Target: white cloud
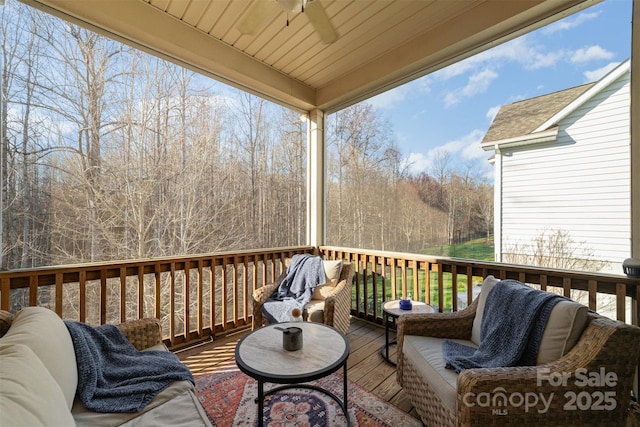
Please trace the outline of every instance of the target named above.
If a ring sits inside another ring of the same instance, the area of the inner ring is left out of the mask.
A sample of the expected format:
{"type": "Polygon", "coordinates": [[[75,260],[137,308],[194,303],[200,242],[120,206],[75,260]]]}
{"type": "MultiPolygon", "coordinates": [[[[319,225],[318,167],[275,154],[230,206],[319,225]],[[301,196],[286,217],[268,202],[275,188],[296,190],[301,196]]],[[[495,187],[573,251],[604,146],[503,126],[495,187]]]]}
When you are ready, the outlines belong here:
{"type": "Polygon", "coordinates": [[[583,73],[585,77],[585,82],[587,83],[599,80],[615,68],[621,64],[614,62],[612,62],[603,67],[596,69],[597,70],[586,71],[583,73]]]}
{"type": "Polygon", "coordinates": [[[486,116],[489,120],[489,122],[492,122],[497,114],[499,110],[501,107],[501,105],[497,105],[497,106],[492,107],[487,111],[486,116]]]}
{"type": "Polygon", "coordinates": [[[442,69],[435,72],[433,76],[439,80],[444,81],[450,80],[450,79],[463,74],[470,70],[476,68],[479,63],[484,62],[478,58],[479,54],[475,56],[471,57],[450,65],[442,69]]]}
{"type": "Polygon", "coordinates": [[[445,106],[449,107],[458,103],[464,98],[472,97],[477,94],[483,93],[487,91],[491,84],[498,76],[496,72],[490,69],[486,69],[470,76],[465,86],[455,89],[445,95],[445,106]]]}
{"type": "Polygon", "coordinates": [[[583,12],[576,15],[572,18],[566,18],[562,20],[555,23],[551,24],[544,29],[543,32],[548,35],[561,31],[566,31],[579,26],[585,22],[589,21],[596,18],[600,15],[600,11],[591,11],[589,12],[583,12]]]}
{"type": "Polygon", "coordinates": [[[507,43],[488,50],[448,66],[434,73],[433,77],[441,81],[447,81],[453,78],[464,74],[470,71],[479,69],[485,66],[485,64],[490,64],[493,66],[498,66],[498,60],[513,60],[518,58],[516,51],[519,47],[513,46],[513,42],[521,43],[518,38],[512,42],[507,43]]]}
{"type": "Polygon", "coordinates": [[[567,57],[567,52],[563,49],[549,52],[540,52],[538,51],[532,52],[530,59],[524,64],[524,68],[530,70],[535,70],[543,68],[550,68],[556,66],[560,62],[567,57]]]}
{"type": "Polygon", "coordinates": [[[408,171],[413,174],[417,174],[428,171],[430,168],[432,160],[422,153],[410,153],[405,160],[404,158],[404,164],[408,171]]]}
{"type": "MultiPolygon", "coordinates": [[[[535,70],[554,67],[563,62],[582,63],[598,60],[610,59],[615,55],[598,45],[590,46],[576,50],[559,49],[547,50],[545,46],[535,42],[535,38],[531,35],[525,35],[471,57],[436,72],[433,76],[439,80],[446,81],[474,70],[491,65],[492,69],[496,70],[508,63],[520,64],[525,70],[535,70]]],[[[575,25],[572,20],[571,25],[575,25]]]]}
{"type": "Polygon", "coordinates": [[[431,92],[431,84],[432,86],[434,80],[432,76],[431,75],[427,75],[420,78],[416,81],[417,85],[417,90],[422,94],[427,94],[431,92]]]}
{"type": "Polygon", "coordinates": [[[570,61],[573,63],[581,63],[593,61],[595,60],[610,59],[614,57],[614,54],[604,49],[598,45],[594,45],[586,48],[576,50],[570,57],[570,61]]]}
{"type": "Polygon", "coordinates": [[[442,81],[446,81],[450,79],[461,75],[470,71],[490,65],[495,70],[508,63],[516,63],[529,70],[552,67],[563,60],[566,60],[568,52],[562,49],[553,51],[545,51],[545,47],[534,42],[534,38],[530,35],[525,35],[500,45],[438,71],[433,76],[442,81]]]}
{"type": "Polygon", "coordinates": [[[371,104],[374,108],[385,109],[393,109],[406,102],[408,98],[417,95],[422,96],[431,92],[431,85],[434,79],[430,76],[424,76],[411,83],[405,84],[382,93],[374,97],[368,99],[367,103],[371,104]]]}
{"type": "MultiPolygon", "coordinates": [[[[429,172],[435,164],[437,159],[444,155],[448,155],[451,162],[450,167],[462,166],[459,164],[454,164],[457,159],[461,159],[464,164],[487,158],[488,154],[482,149],[480,143],[486,132],[476,129],[456,140],[450,141],[442,145],[433,148],[424,153],[410,153],[405,160],[405,164],[409,172],[415,174],[423,172],[429,172]]],[[[483,174],[487,173],[486,169],[491,170],[491,165],[487,162],[478,162],[478,166],[482,169],[483,174]]]]}
{"type": "Polygon", "coordinates": [[[410,85],[403,85],[396,88],[387,91],[367,100],[367,102],[375,108],[390,109],[395,107],[402,103],[410,92],[410,85]]]}
{"type": "Polygon", "coordinates": [[[474,160],[486,157],[487,153],[482,149],[481,144],[482,139],[485,135],[485,131],[477,129],[475,129],[460,140],[461,144],[462,158],[466,160],[474,160]]]}
{"type": "Polygon", "coordinates": [[[529,35],[525,35],[505,43],[483,52],[476,57],[485,62],[493,62],[497,60],[505,60],[519,62],[523,62],[527,61],[529,56],[535,52],[536,48],[532,43],[532,39],[529,35]]]}
{"type": "Polygon", "coordinates": [[[562,56],[559,51],[545,52],[544,47],[534,42],[535,38],[530,35],[525,35],[477,55],[478,60],[484,63],[499,64],[504,63],[516,63],[520,64],[527,69],[535,69],[547,66],[552,65],[554,60],[562,56]]]}

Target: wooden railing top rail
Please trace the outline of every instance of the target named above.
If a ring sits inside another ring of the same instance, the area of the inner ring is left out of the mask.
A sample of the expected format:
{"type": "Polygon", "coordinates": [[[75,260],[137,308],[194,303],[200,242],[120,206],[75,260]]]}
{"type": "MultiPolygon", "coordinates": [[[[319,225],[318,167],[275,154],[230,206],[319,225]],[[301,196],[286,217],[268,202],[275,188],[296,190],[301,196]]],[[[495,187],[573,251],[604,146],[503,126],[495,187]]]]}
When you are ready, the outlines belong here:
{"type": "MultiPolygon", "coordinates": [[[[471,268],[471,275],[482,277],[492,274],[503,279],[509,278],[527,282],[539,283],[542,277],[547,286],[564,287],[567,279],[571,279],[572,289],[589,291],[589,282],[598,284],[598,290],[605,293],[616,294],[616,285],[624,285],[627,289],[627,296],[635,297],[637,292],[636,286],[640,286],[640,278],[632,278],[622,274],[595,273],[591,272],[555,269],[521,265],[447,257],[397,252],[350,248],[333,246],[319,246],[320,252],[327,255],[346,258],[355,254],[382,259],[386,259],[386,264],[390,266],[391,260],[432,264],[439,266],[446,272],[451,272],[451,266],[465,267],[463,269],[471,268]]],[[[419,267],[424,269],[424,264],[419,267]]]]}
{"type": "Polygon", "coordinates": [[[315,248],[311,246],[294,246],[290,247],[269,248],[250,250],[239,250],[190,255],[158,257],[139,259],[49,266],[0,271],[0,282],[10,281],[11,289],[30,286],[30,277],[38,276],[38,286],[55,284],[55,275],[63,273],[65,282],[78,281],[81,272],[86,275],[84,280],[96,280],[101,278],[102,272],[106,272],[106,278],[120,277],[124,268],[127,276],[139,275],[141,266],[144,274],[155,273],[157,265],[166,266],[163,271],[168,271],[171,264],[182,264],[182,268],[197,268],[200,263],[205,267],[210,267],[213,260],[215,266],[223,264],[223,260],[234,259],[241,259],[247,257],[261,257],[278,254],[293,254],[301,252],[313,252],[315,248]]]}

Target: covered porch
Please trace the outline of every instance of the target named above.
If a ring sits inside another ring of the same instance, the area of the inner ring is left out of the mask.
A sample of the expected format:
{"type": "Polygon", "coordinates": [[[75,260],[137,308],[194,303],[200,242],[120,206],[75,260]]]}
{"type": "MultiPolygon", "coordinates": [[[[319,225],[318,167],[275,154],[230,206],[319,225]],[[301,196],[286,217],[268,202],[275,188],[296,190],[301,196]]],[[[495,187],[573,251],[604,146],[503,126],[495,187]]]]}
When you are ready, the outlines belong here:
{"type": "MultiPolygon", "coordinates": [[[[395,381],[395,369],[383,361],[378,352],[384,338],[382,304],[408,294],[445,312],[457,311],[472,303],[475,288],[488,274],[503,279],[516,279],[544,290],[555,290],[617,320],[640,326],[640,281],[620,274],[610,275],[356,248],[335,247],[326,241],[326,211],[325,116],[585,8],[596,2],[581,0],[503,2],[499,1],[324,2],[328,13],[343,30],[337,42],[327,45],[312,37],[313,26],[299,15],[290,23],[297,36],[289,38],[280,32],[284,26],[275,11],[266,25],[253,35],[241,34],[235,25],[249,8],[251,2],[211,1],[107,1],[23,0],[26,3],[300,112],[308,120],[306,237],[304,246],[221,252],[194,255],[0,271],[0,309],[11,311],[23,306],[46,306],[64,318],[97,325],[155,316],[162,321],[165,343],[187,364],[196,376],[218,365],[232,362],[235,342],[251,328],[252,291],[273,281],[285,268],[286,261],[295,254],[311,253],[352,263],[356,269],[352,289],[349,376],[411,414],[412,407],[395,381]],[[375,381],[358,374],[371,369],[384,373],[375,381]],[[79,305],[68,304],[70,294],[77,298],[79,305]]],[[[631,120],[631,257],[640,258],[640,120],[631,120]]],[[[640,88],[637,78],[631,77],[631,117],[637,117],[640,88]]],[[[633,51],[631,67],[640,68],[640,57],[633,51]]],[[[634,0],[634,22],[640,12],[640,0],[634,0]]],[[[638,44],[640,30],[633,28],[634,47],[638,44]]]]}
{"type": "MultiPolygon", "coordinates": [[[[577,290],[587,293],[589,307],[597,309],[597,293],[611,295],[616,301],[613,318],[638,324],[637,282],[621,276],[601,276],[575,272],[549,272],[545,270],[406,254],[391,254],[362,249],[332,248],[327,240],[327,171],[325,131],[325,116],[579,11],[599,2],[582,0],[482,1],[392,1],[352,2],[335,1],[293,2],[290,9],[269,1],[192,0],[178,1],[156,0],[113,2],[106,1],[22,0],[29,5],[299,112],[307,119],[306,218],[305,247],[259,250],[157,260],[140,260],[54,268],[1,272],[0,308],[9,308],[9,289],[29,288],[28,304],[37,305],[42,295],[55,295],[55,310],[64,316],[62,285],[74,282],[79,284],[80,309],[73,317],[95,323],[152,315],[165,318],[171,346],[217,332],[249,324],[250,291],[276,277],[287,257],[303,251],[321,253],[330,258],[342,258],[357,265],[352,311],[358,317],[380,323],[382,301],[409,293],[420,300],[437,305],[440,311],[455,311],[471,301],[474,292],[468,285],[466,299],[451,298],[452,290],[444,291],[444,287],[471,283],[491,272],[502,278],[511,277],[542,286],[558,286],[566,296],[577,290]],[[119,313],[107,313],[106,299],[111,278],[119,278],[119,313]],[[162,275],[170,274],[168,307],[160,300],[162,275]],[[87,292],[99,292],[100,307],[88,308],[87,292]],[[177,290],[176,273],[183,269],[184,292],[177,290]],[[208,280],[212,287],[209,293],[210,307],[205,309],[203,301],[208,280]],[[41,292],[41,286],[56,287],[56,292],[41,292]],[[257,18],[249,30],[244,26],[250,17],[257,18]],[[143,289],[150,279],[154,284],[153,292],[143,289]],[[135,305],[127,301],[132,291],[137,295],[135,305]],[[100,281],[95,291],[90,281],[100,281]]],[[[630,257],[640,258],[640,135],[637,113],[640,87],[635,76],[631,76],[631,192],[630,257]]],[[[640,34],[635,23],[640,12],[639,0],[633,0],[631,68],[640,68],[636,47],[640,34]]]]}

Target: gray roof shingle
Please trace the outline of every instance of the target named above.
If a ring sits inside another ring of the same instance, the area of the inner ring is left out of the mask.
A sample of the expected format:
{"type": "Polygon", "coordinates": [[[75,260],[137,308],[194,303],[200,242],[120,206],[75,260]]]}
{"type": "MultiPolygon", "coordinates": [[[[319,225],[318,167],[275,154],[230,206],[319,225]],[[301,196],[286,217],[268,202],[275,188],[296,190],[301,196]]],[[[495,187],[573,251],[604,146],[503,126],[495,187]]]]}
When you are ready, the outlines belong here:
{"type": "Polygon", "coordinates": [[[501,106],[491,125],[483,138],[482,143],[495,141],[527,135],[533,132],[538,127],[569,104],[594,85],[596,83],[589,83],[587,84],[524,100],[501,106]]]}

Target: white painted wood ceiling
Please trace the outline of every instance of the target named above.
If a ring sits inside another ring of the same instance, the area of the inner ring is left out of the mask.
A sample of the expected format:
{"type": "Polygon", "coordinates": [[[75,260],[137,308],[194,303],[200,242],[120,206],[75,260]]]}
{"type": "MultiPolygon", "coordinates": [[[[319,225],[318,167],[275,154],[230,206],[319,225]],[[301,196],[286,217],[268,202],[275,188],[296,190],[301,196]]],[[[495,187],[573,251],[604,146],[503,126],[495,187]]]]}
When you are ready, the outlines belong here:
{"type": "Polygon", "coordinates": [[[159,55],[236,86],[293,108],[304,110],[319,108],[330,111],[346,106],[428,73],[551,21],[595,4],[599,0],[318,0],[325,10],[338,35],[337,41],[324,44],[305,13],[288,14],[279,7],[270,7],[254,34],[242,34],[237,27],[258,0],[21,0],[33,5],[159,55]]]}

